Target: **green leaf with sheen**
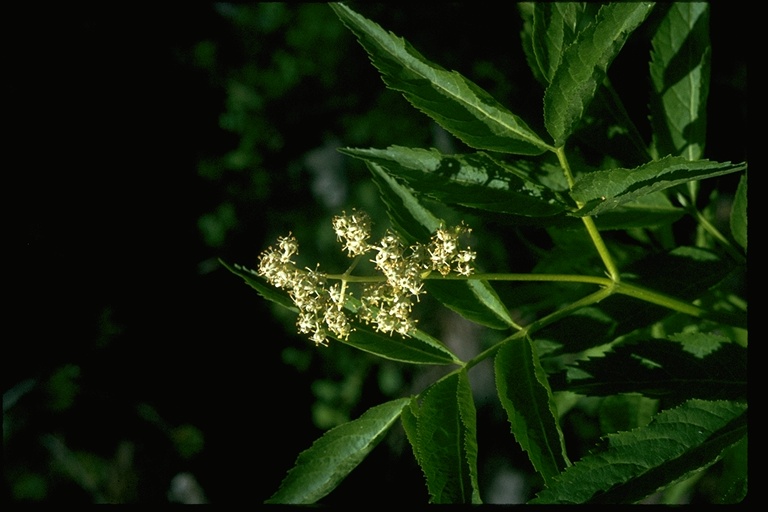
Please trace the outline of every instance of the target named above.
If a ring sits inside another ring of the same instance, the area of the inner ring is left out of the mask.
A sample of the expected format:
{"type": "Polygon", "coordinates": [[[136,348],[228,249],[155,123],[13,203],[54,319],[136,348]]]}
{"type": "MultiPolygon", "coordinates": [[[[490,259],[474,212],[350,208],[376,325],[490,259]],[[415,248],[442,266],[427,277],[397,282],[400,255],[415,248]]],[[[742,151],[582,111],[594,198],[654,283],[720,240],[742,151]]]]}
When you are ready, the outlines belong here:
{"type": "Polygon", "coordinates": [[[537,352],[529,338],[509,340],[503,343],[496,354],[494,363],[496,384],[499,398],[509,420],[512,433],[519,444],[527,453],[535,469],[543,478],[546,484],[571,464],[566,453],[563,434],[557,420],[557,411],[545,372],[542,367],[537,352]]]}
{"type": "Polygon", "coordinates": [[[240,277],[244,280],[246,284],[255,290],[264,298],[293,311],[298,313],[298,309],[288,295],[288,294],[271,286],[260,276],[253,270],[238,264],[229,264],[220,259],[218,260],[227,270],[240,277]]]}
{"type": "Polygon", "coordinates": [[[653,227],[669,225],[680,219],[685,213],[685,209],[674,206],[663,192],[640,196],[631,201],[622,204],[610,210],[605,211],[594,219],[597,226],[600,230],[613,230],[643,227],[653,227]]]}
{"type": "Polygon", "coordinates": [[[747,174],[745,173],[741,178],[735,195],[730,218],[730,225],[732,234],[737,243],[746,251],[748,239],[747,222],[747,174]]]}
{"type": "Polygon", "coordinates": [[[671,155],[682,156],[689,160],[697,160],[703,156],[706,137],[706,111],[709,88],[711,49],[709,39],[709,2],[676,2],[670,4],[668,11],[660,23],[652,39],[650,73],[653,92],[650,96],[651,119],[653,131],[653,146],[657,155],[671,155]]]}
{"type": "Polygon", "coordinates": [[[532,47],[540,72],[547,82],[551,82],[556,70],[560,65],[564,51],[574,40],[580,27],[579,21],[584,15],[587,4],[579,2],[534,2],[533,6],[532,47]]]}
{"type": "MultiPolygon", "coordinates": [[[[648,289],[685,301],[692,302],[701,298],[730,275],[736,266],[732,258],[726,258],[713,251],[696,247],[680,246],[667,253],[651,253],[621,269],[625,278],[618,288],[625,284],[637,283],[648,289]]],[[[670,310],[662,306],[622,294],[618,293],[599,303],[599,307],[604,313],[620,322],[614,335],[619,336],[662,320],[670,314],[670,310]]],[[[747,315],[709,309],[702,318],[736,327],[747,328],[747,315]]]]}
{"type": "Polygon", "coordinates": [[[462,370],[448,375],[431,386],[412,401],[410,407],[405,409],[402,421],[416,458],[425,476],[431,504],[480,503],[477,478],[476,412],[466,371],[462,370]]]}
{"type": "MultiPolygon", "coordinates": [[[[446,282],[437,280],[428,280],[424,283],[427,291],[444,305],[468,319],[493,328],[518,328],[506,307],[488,282],[475,280],[469,281],[446,282]]],[[[443,223],[416,197],[412,191],[389,174],[386,169],[374,162],[365,161],[378,187],[394,229],[410,244],[417,242],[425,242],[443,223]]]]}
{"type": "MultiPolygon", "coordinates": [[[[545,86],[549,84],[562,61],[562,56],[565,51],[575,40],[578,34],[596,19],[600,4],[583,2],[533,2],[528,15],[524,17],[530,27],[527,42],[525,33],[523,43],[532,45],[529,53],[535,54],[534,59],[529,56],[528,61],[535,63],[534,73],[545,86]]],[[[618,96],[606,80],[602,85],[598,86],[594,98],[582,116],[578,130],[573,133],[579,144],[594,148],[605,155],[615,158],[623,165],[638,165],[648,160],[649,156],[643,139],[618,96]]]]}
{"type": "MultiPolygon", "coordinates": [[[[435,338],[420,330],[413,331],[409,337],[389,336],[378,332],[352,317],[350,322],[354,329],[347,339],[337,338],[330,333],[328,335],[340,342],[380,357],[399,362],[415,364],[461,364],[460,360],[435,338]]],[[[230,265],[222,261],[222,265],[236,275],[240,277],[263,297],[294,312],[298,310],[286,292],[277,289],[267,284],[265,280],[254,271],[239,265],[230,265]]],[[[345,308],[352,313],[356,312],[360,302],[352,297],[347,297],[345,308]]]]}
{"type": "Polygon", "coordinates": [[[448,71],[426,59],[406,41],[340,3],[331,3],[331,7],[341,20],[355,35],[380,73],[387,87],[402,93],[411,104],[432,118],[445,129],[473,148],[518,154],[538,155],[551,148],[521,119],[509,111],[478,86],[455,71],[448,71]]]}
{"type": "Polygon", "coordinates": [[[604,450],[585,457],[566,470],[534,498],[529,504],[632,504],[709,466],[718,460],[724,451],[745,438],[748,425],[746,404],[732,401],[706,401],[693,399],[675,408],[662,411],[646,426],[606,436],[604,450]]]}
{"type": "Polygon", "coordinates": [[[461,361],[436,339],[421,331],[416,331],[406,338],[399,335],[387,335],[380,333],[360,322],[354,322],[354,329],[347,339],[337,338],[337,341],[383,358],[404,363],[419,364],[461,364],[461,361]]]}
{"type": "Polygon", "coordinates": [[[544,96],[544,119],[546,128],[554,140],[557,147],[562,146],[575,129],[593,98],[598,87],[606,76],[608,67],[619,52],[630,35],[645,19],[653,7],[653,3],[641,2],[618,2],[603,5],[598,12],[594,22],[579,33],[574,43],[567,47],[544,96]]]}
{"type": "MultiPolygon", "coordinates": [[[[699,356],[685,349],[684,345],[675,341],[655,339],[642,339],[616,345],[600,356],[578,361],[570,370],[551,376],[550,380],[553,390],[562,391],[566,390],[589,396],[608,396],[620,393],[639,393],[645,396],[664,400],[667,404],[680,403],[690,398],[713,400],[747,400],[747,349],[724,338],[719,347],[703,356],[699,356]]],[[[714,338],[710,333],[691,333],[686,338],[687,344],[704,343],[714,338]]]]}
{"type": "Polygon", "coordinates": [[[662,159],[645,164],[633,169],[625,169],[621,168],[596,171],[584,174],[578,177],[571,192],[572,199],[585,205],[574,214],[579,216],[597,215],[638,199],[652,193],[692,181],[715,177],[746,170],[746,163],[734,164],[727,162],[722,163],[706,160],[690,161],[683,157],[669,156],[662,159]]]}
{"type": "Polygon", "coordinates": [[[526,217],[550,217],[564,213],[569,207],[558,194],[528,178],[531,168],[506,164],[483,152],[461,155],[445,155],[434,149],[426,149],[391,146],[386,149],[343,149],[342,152],[365,161],[377,163],[398,179],[402,180],[417,192],[450,205],[455,205],[497,213],[509,214],[526,217]]]}
{"type": "Polygon", "coordinates": [[[265,502],[272,504],[312,504],[323,498],[340,484],[353,469],[359,465],[376,445],[382,440],[389,429],[399,417],[401,412],[411,401],[407,398],[401,398],[373,407],[354,420],[329,430],[298,456],[295,464],[283,480],[277,492],[265,502]]]}

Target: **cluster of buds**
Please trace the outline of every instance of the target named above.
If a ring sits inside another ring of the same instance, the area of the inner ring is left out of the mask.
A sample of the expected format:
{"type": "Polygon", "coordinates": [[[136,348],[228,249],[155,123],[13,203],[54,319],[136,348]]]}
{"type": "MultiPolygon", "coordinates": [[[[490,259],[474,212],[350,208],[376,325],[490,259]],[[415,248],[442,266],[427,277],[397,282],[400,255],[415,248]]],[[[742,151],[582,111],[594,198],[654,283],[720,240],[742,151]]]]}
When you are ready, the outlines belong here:
{"type": "MultiPolygon", "coordinates": [[[[371,261],[384,278],[373,277],[363,290],[356,313],[359,319],[375,326],[377,331],[389,334],[397,333],[406,337],[416,327],[411,315],[414,301],[423,293],[423,280],[434,270],[445,276],[453,272],[465,276],[472,275],[475,252],[460,246],[459,237],[471,230],[464,223],[451,229],[439,228],[427,244],[418,243],[407,247],[394,233],[389,232],[376,244],[370,244],[371,220],[366,213],[353,210],[352,214],[335,216],[332,223],[338,239],[349,257],[356,258],[373,251],[375,255],[371,261]]],[[[345,310],[346,298],[350,296],[348,275],[334,276],[342,282],[326,287],[328,276],[315,269],[299,269],[293,259],[298,252],[298,242],[290,235],[278,239],[277,247],[270,247],[260,255],[258,273],[275,287],[285,289],[299,310],[297,325],[299,332],[309,334],[317,345],[326,345],[329,333],[345,340],[353,329],[345,310]]]]}

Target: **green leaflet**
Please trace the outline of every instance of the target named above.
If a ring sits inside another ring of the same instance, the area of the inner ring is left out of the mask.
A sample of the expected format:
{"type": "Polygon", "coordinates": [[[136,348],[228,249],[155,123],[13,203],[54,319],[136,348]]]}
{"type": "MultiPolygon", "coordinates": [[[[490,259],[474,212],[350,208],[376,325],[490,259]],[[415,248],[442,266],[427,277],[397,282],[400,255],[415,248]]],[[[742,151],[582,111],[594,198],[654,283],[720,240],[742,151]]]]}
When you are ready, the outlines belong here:
{"type": "Polygon", "coordinates": [[[398,335],[389,336],[378,332],[359,322],[355,322],[355,330],[350,334],[348,339],[338,339],[343,343],[386,359],[405,363],[420,364],[462,364],[460,360],[436,339],[424,332],[419,330],[412,333],[410,337],[402,337],[398,335]]]}
{"type": "Polygon", "coordinates": [[[605,436],[607,447],[598,453],[585,457],[563,472],[529,503],[534,504],[566,503],[570,504],[597,503],[611,504],[634,503],[674,482],[681,480],[717,461],[724,450],[744,439],[747,433],[747,404],[738,402],[690,400],[678,407],[660,412],[648,426],[605,436]]]}
{"type": "Polygon", "coordinates": [[[563,146],[576,127],[593,98],[598,86],[603,82],[610,64],[621,49],[629,36],[645,19],[653,7],[653,3],[628,2],[604,4],[599,10],[594,22],[579,33],[574,43],[567,47],[547,89],[544,96],[544,119],[546,128],[554,140],[557,147],[563,146]]]}
{"type": "Polygon", "coordinates": [[[341,20],[355,35],[370,57],[371,61],[380,72],[383,80],[388,87],[403,93],[404,97],[417,108],[432,118],[448,131],[471,147],[508,153],[535,155],[541,154],[550,148],[526,123],[506,109],[481,88],[455,71],[448,71],[426,59],[406,41],[398,37],[340,3],[331,3],[331,7],[341,20]]]}
{"type": "Polygon", "coordinates": [[[574,2],[535,2],[533,7],[532,49],[540,72],[547,83],[551,82],[556,70],[561,64],[563,52],[574,40],[577,34],[583,27],[585,19],[593,19],[585,12],[593,6],[586,3],[574,2]]]}
{"type": "Polygon", "coordinates": [[[391,146],[386,149],[342,149],[343,153],[370,162],[374,162],[386,169],[389,174],[404,181],[416,191],[450,205],[456,205],[498,213],[510,214],[525,217],[550,217],[564,213],[568,206],[555,192],[525,177],[532,169],[503,163],[482,152],[463,155],[445,155],[436,150],[391,146]]]}
{"type": "Polygon", "coordinates": [[[730,225],[732,234],[737,243],[746,251],[748,238],[747,224],[747,174],[745,173],[741,178],[735,196],[730,219],[730,225]]]}
{"type": "Polygon", "coordinates": [[[332,491],[368,454],[384,437],[389,428],[394,424],[404,407],[408,406],[410,399],[402,398],[373,407],[364,413],[359,418],[329,430],[298,456],[295,466],[290,470],[282,482],[277,492],[265,502],[272,504],[311,504],[322,498],[332,491]]]}
{"type": "Polygon", "coordinates": [[[631,201],[622,204],[613,209],[606,211],[594,220],[600,230],[608,230],[625,229],[635,227],[652,227],[672,224],[683,216],[685,212],[684,208],[675,207],[662,191],[638,197],[631,201]]]}
{"type": "MultiPolygon", "coordinates": [[[[418,364],[461,364],[460,360],[435,338],[417,329],[410,337],[406,338],[399,336],[388,336],[374,330],[355,319],[351,319],[354,329],[346,340],[335,338],[340,342],[383,358],[405,363],[418,364]]],[[[285,292],[276,289],[269,285],[259,276],[254,271],[238,265],[230,265],[220,260],[223,266],[236,275],[244,279],[246,283],[267,299],[293,311],[297,310],[290,298],[285,292]]],[[[346,309],[352,312],[356,312],[358,304],[355,299],[348,297],[346,309]]]]}
{"type": "Polygon", "coordinates": [[[748,491],[748,435],[725,452],[722,459],[723,467],[721,479],[713,493],[715,504],[731,504],[742,503],[746,499],[748,491]]]}
{"type": "MultiPolygon", "coordinates": [[[[663,399],[666,404],[678,404],[690,398],[713,400],[747,400],[747,349],[735,343],[723,343],[715,350],[703,356],[698,356],[684,348],[684,344],[673,341],[656,339],[643,339],[614,346],[599,357],[579,361],[567,371],[550,377],[552,389],[562,391],[566,390],[589,396],[608,396],[620,393],[639,393],[647,397],[663,399]]],[[[686,345],[709,342],[713,336],[707,333],[692,333],[686,336],[686,345]]]]}
{"type": "MultiPolygon", "coordinates": [[[[429,280],[424,283],[428,292],[433,294],[441,303],[468,319],[493,328],[518,328],[507,309],[489,283],[482,281],[468,281],[446,282],[429,280]]],[[[392,224],[396,231],[410,243],[427,240],[435,230],[441,226],[441,221],[428,210],[414,195],[411,190],[397,181],[382,166],[370,161],[365,161],[380,191],[392,224]]]]}
{"type": "Polygon", "coordinates": [[[706,160],[689,161],[683,157],[670,156],[642,165],[634,169],[625,169],[621,168],[591,172],[578,177],[571,192],[571,197],[585,205],[575,213],[579,216],[597,215],[633,201],[643,196],[687,182],[709,178],[746,170],[746,163],[734,164],[727,162],[722,163],[706,160]]]}
{"type": "Polygon", "coordinates": [[[452,281],[430,280],[425,283],[425,287],[430,294],[447,307],[469,320],[493,329],[519,328],[510,316],[507,308],[489,282],[480,280],[460,281],[452,281]]]}
{"type": "Polygon", "coordinates": [[[503,343],[495,357],[494,365],[497,390],[502,405],[507,413],[513,435],[522,448],[526,451],[535,469],[543,478],[547,484],[570,464],[565,449],[563,434],[557,421],[557,411],[548,382],[537,353],[528,337],[521,339],[510,339],[503,343]]]}
{"type": "Polygon", "coordinates": [[[573,12],[577,6],[576,2],[558,3],[548,3],[534,4],[533,14],[532,49],[539,72],[547,83],[551,82],[554,73],[560,64],[563,50],[572,40],[574,33],[571,24],[567,21],[564,10],[573,12]]]}
{"type": "MultiPolygon", "coordinates": [[[[621,269],[636,283],[642,282],[644,287],[689,302],[699,299],[729,275],[737,266],[731,258],[723,258],[714,252],[696,247],[680,246],[667,253],[650,254],[621,269]]],[[[650,302],[642,302],[635,298],[621,295],[623,286],[632,285],[628,279],[619,284],[617,291],[620,295],[615,295],[600,303],[599,307],[604,313],[620,322],[614,335],[619,336],[659,321],[669,315],[669,310],[650,302]]],[[[736,327],[747,328],[747,315],[734,312],[712,310],[703,318],[736,327]]]]}
{"type": "Polygon", "coordinates": [[[468,378],[465,369],[444,377],[423,392],[421,400],[417,397],[412,400],[410,406],[403,411],[402,421],[416,458],[425,475],[431,503],[439,504],[460,503],[481,504],[478,488],[477,465],[476,413],[468,378]]]}
{"type": "MultiPolygon", "coordinates": [[[[534,54],[534,58],[528,57],[529,65],[544,86],[549,85],[562,61],[562,56],[565,51],[576,39],[578,34],[595,20],[600,7],[599,3],[573,2],[533,2],[528,19],[529,31],[523,33],[523,43],[526,48],[530,45],[529,53],[534,54]]],[[[644,140],[638,131],[617,94],[612,89],[607,81],[596,88],[595,96],[583,113],[578,129],[574,134],[579,144],[594,148],[617,159],[624,165],[638,165],[646,161],[649,157],[644,140]]]]}
{"type": "Polygon", "coordinates": [[[262,297],[298,313],[298,309],[287,294],[267,284],[265,280],[261,277],[253,270],[237,264],[231,265],[220,259],[218,260],[227,270],[240,277],[252,288],[256,290],[262,297]]]}
{"type": "Polygon", "coordinates": [[[650,103],[653,140],[652,144],[656,155],[678,155],[690,160],[697,160],[703,156],[706,136],[706,107],[709,88],[711,48],[709,42],[709,2],[676,2],[670,4],[653,37],[650,67],[650,74],[653,92],[650,96],[650,103]]]}

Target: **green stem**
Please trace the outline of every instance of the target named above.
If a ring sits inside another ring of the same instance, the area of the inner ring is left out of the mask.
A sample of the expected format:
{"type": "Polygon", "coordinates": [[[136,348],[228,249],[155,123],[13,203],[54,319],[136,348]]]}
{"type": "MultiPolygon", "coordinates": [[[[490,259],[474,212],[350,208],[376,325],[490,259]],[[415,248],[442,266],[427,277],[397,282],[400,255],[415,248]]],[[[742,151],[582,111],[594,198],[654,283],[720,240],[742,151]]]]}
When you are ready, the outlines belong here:
{"type": "Polygon", "coordinates": [[[746,315],[737,315],[707,310],[693,304],[659,292],[645,288],[639,285],[622,282],[615,285],[614,292],[636,298],[643,301],[651,303],[698,318],[707,319],[734,326],[743,328],[747,328],[746,315]]]}
{"type": "MultiPolygon", "coordinates": [[[[556,148],[555,152],[565,175],[569,190],[573,189],[575,183],[573,175],[569,164],[566,156],[564,146],[556,148]]],[[[577,205],[579,208],[583,206],[583,204],[577,201],[577,205]]]]}
{"type": "Polygon", "coordinates": [[[599,302],[614,293],[614,286],[613,285],[592,293],[562,308],[531,323],[519,331],[490,347],[465,363],[465,368],[469,369],[487,358],[492,357],[499,348],[504,344],[512,340],[528,336],[548,325],[570,314],[579,309],[599,302]]]}
{"type": "Polygon", "coordinates": [[[508,273],[476,273],[469,276],[450,274],[446,276],[432,274],[424,279],[449,280],[465,280],[470,279],[474,280],[495,281],[544,282],[561,282],[582,283],[595,284],[603,286],[609,286],[613,281],[606,277],[582,275],[562,274],[530,274],[508,273]]]}
{"type": "MultiPolygon", "coordinates": [[[[528,274],[506,273],[478,273],[467,276],[455,274],[451,274],[443,276],[438,273],[432,273],[421,278],[424,280],[471,280],[523,282],[523,281],[532,282],[565,282],[595,284],[603,286],[609,286],[613,281],[609,278],[597,276],[562,274],[528,274]]],[[[365,283],[386,282],[386,277],[382,275],[362,276],[349,275],[345,273],[343,274],[328,274],[324,276],[328,279],[337,280],[342,280],[348,282],[365,283]]]]}
{"type": "Polygon", "coordinates": [[[596,226],[591,216],[581,217],[584,224],[594,245],[604,264],[612,281],[616,282],[620,282],[620,275],[615,263],[596,226]]]}
{"type": "MultiPolygon", "coordinates": [[[[612,281],[616,282],[620,282],[620,275],[615,263],[596,226],[592,217],[586,216],[582,220],[593,243],[599,255],[603,262],[612,281]]],[[[575,183],[571,169],[565,153],[564,146],[556,148],[557,156],[568,183],[569,189],[573,189],[575,183]]],[[[581,208],[584,204],[576,200],[577,207],[581,208]]]]}
{"type": "Polygon", "coordinates": [[[345,298],[346,287],[351,277],[351,273],[361,260],[362,255],[358,255],[353,261],[347,270],[339,277],[342,281],[340,293],[339,306],[345,303],[344,296],[345,298]]]}
{"type": "Polygon", "coordinates": [[[682,194],[678,194],[678,200],[690,215],[694,217],[701,226],[716,240],[722,245],[724,249],[734,260],[740,264],[746,263],[746,259],[722,233],[691,203],[688,202],[682,194]]]}
{"type": "Polygon", "coordinates": [[[746,317],[731,315],[708,311],[690,303],[640,286],[623,282],[621,283],[613,283],[529,324],[519,331],[490,347],[467,362],[464,368],[469,369],[485,359],[493,356],[503,343],[530,335],[546,326],[555,322],[579,309],[595,304],[616,293],[629,296],[698,318],[710,319],[738,327],[747,328],[746,317]]]}
{"type": "MultiPolygon", "coordinates": [[[[510,282],[553,282],[595,284],[604,288],[597,293],[610,295],[616,293],[633,297],[637,299],[698,318],[708,319],[735,326],[746,328],[746,319],[741,315],[734,315],[710,311],[666,294],[645,288],[639,285],[616,281],[606,277],[564,274],[550,274],[480,273],[467,276],[451,274],[444,276],[434,273],[422,278],[426,280],[476,280],[510,282]]],[[[345,274],[325,275],[329,279],[338,279],[346,282],[369,283],[386,281],[386,277],[381,275],[371,276],[354,276],[345,274]]],[[[580,301],[573,304],[583,307],[580,301]]],[[[530,329],[536,322],[523,329],[530,329]]],[[[562,311],[569,311],[565,307],[562,311]]]]}

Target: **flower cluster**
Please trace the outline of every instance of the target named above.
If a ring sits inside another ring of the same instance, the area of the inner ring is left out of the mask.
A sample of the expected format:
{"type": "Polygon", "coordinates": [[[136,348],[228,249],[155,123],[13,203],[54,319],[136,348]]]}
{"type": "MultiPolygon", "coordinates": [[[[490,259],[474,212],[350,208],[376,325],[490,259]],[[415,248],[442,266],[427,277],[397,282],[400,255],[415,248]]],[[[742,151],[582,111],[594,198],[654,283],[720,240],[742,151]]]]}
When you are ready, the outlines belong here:
{"type": "Polygon", "coordinates": [[[348,217],[344,211],[344,215],[334,217],[332,223],[334,230],[337,235],[338,240],[344,242],[343,249],[347,251],[350,257],[361,255],[367,252],[371,248],[367,241],[371,234],[371,220],[367,213],[354,211],[348,217]]]}
{"type": "Polygon", "coordinates": [[[468,249],[460,249],[459,238],[462,234],[469,233],[472,229],[462,223],[452,229],[438,229],[432,238],[428,248],[432,269],[439,271],[444,276],[448,275],[452,269],[460,275],[468,276],[473,273],[473,264],[477,253],[468,249]]]}
{"type": "MultiPolygon", "coordinates": [[[[417,243],[407,247],[398,236],[389,230],[377,244],[370,244],[371,220],[366,213],[353,210],[351,215],[344,214],[334,217],[331,225],[348,256],[357,258],[371,251],[376,253],[371,261],[384,277],[371,277],[362,292],[356,314],[361,321],[374,325],[379,332],[407,336],[415,327],[416,322],[411,316],[414,301],[423,293],[423,280],[434,270],[445,276],[453,272],[463,276],[471,276],[476,252],[461,247],[458,237],[471,231],[463,224],[450,229],[438,228],[427,244],[417,243]]],[[[314,269],[298,269],[292,257],[298,253],[298,242],[290,235],[278,239],[277,247],[270,247],[260,255],[258,273],[275,287],[286,289],[290,297],[299,310],[297,325],[299,332],[308,334],[317,345],[326,345],[329,333],[341,339],[347,339],[353,329],[345,311],[346,299],[352,296],[347,286],[353,281],[348,274],[357,262],[343,275],[329,276],[314,269]],[[327,288],[327,280],[332,278],[342,281],[327,288]]],[[[354,282],[366,281],[355,277],[354,282]]]]}
{"type": "Polygon", "coordinates": [[[297,324],[298,332],[311,335],[311,339],[317,344],[327,345],[327,335],[329,330],[340,338],[347,338],[352,329],[342,309],[341,295],[337,287],[331,287],[328,291],[324,287],[326,279],[324,275],[316,270],[298,268],[292,258],[298,251],[297,239],[290,235],[279,238],[277,248],[270,247],[260,255],[257,273],[262,276],[275,287],[286,289],[290,297],[299,310],[297,324]]]}

